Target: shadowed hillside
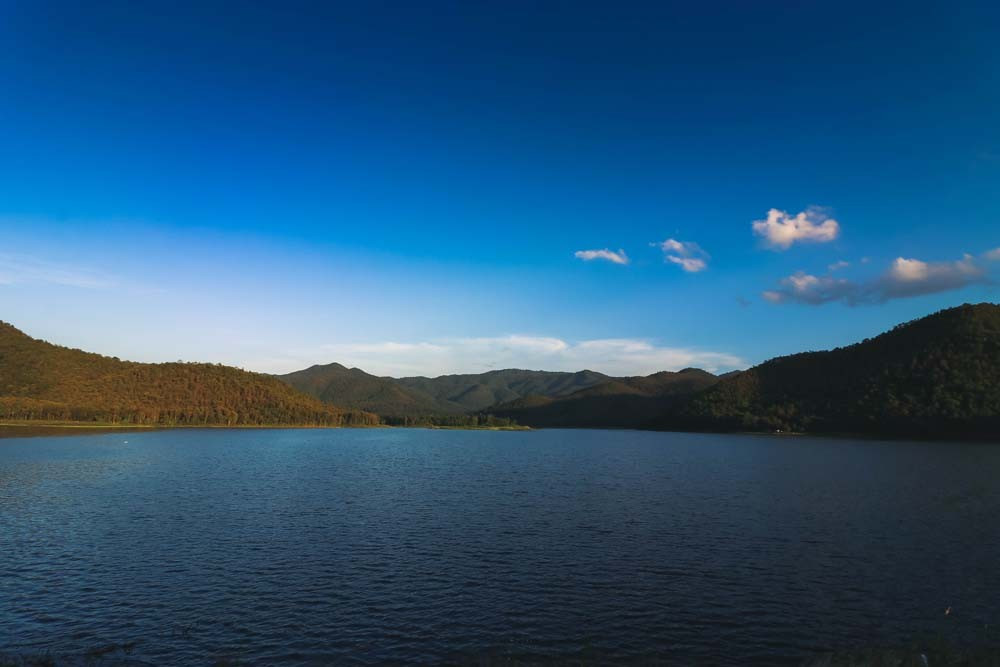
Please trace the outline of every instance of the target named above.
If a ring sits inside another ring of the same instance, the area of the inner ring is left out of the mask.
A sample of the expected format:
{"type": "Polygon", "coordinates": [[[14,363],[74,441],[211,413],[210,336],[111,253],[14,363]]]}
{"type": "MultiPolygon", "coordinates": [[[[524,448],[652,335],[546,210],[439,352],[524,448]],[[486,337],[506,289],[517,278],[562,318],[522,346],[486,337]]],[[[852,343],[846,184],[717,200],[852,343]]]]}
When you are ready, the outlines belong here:
{"type": "Polygon", "coordinates": [[[490,411],[499,417],[511,418],[521,424],[537,427],[628,428],[648,428],[683,398],[712,386],[719,380],[716,376],[703,370],[689,368],[678,372],[661,372],[650,375],[614,379],[575,392],[567,396],[555,399],[532,396],[496,406],[490,411]]]}
{"type": "Polygon", "coordinates": [[[0,323],[0,418],[22,420],[57,420],[170,425],[356,425],[377,423],[377,416],[368,413],[340,409],[304,395],[273,377],[219,365],[196,363],[173,363],[151,364],[130,362],[58,346],[29,337],[9,324],[0,323]]]}
{"type": "Polygon", "coordinates": [[[749,370],[726,379],[701,394],[673,414],[664,415],[658,425],[664,428],[695,428],[767,431],[849,432],[949,437],[968,436],[1000,439],[1000,305],[985,303],[951,308],[899,326],[886,333],[854,345],[823,352],[810,352],[773,359],[749,370]]]}
{"type": "Polygon", "coordinates": [[[506,369],[479,374],[449,375],[434,378],[418,377],[403,378],[398,381],[405,386],[422,391],[438,399],[459,405],[467,411],[483,410],[495,405],[530,395],[557,397],[568,395],[574,392],[609,380],[608,376],[588,370],[573,373],[506,369]]]}

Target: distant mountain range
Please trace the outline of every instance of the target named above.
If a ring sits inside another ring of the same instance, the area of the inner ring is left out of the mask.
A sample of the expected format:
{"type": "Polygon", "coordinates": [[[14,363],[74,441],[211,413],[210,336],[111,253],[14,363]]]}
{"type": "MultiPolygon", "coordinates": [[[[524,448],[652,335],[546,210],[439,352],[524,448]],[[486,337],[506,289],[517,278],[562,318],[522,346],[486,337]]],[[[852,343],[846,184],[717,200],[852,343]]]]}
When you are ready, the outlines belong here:
{"type": "Polygon", "coordinates": [[[404,423],[482,424],[484,418],[538,427],[577,427],[861,433],[947,437],[982,437],[1000,440],[1000,306],[988,303],[951,308],[897,327],[877,337],[844,348],[779,357],[748,370],[719,376],[694,368],[634,377],[613,377],[587,370],[571,373],[509,369],[478,374],[399,378],[381,377],[333,363],[274,377],[211,364],[138,364],[64,348],[30,338],[9,325],[0,324],[0,418],[85,420],[167,424],[337,424],[404,423]]]}
{"type": "Polygon", "coordinates": [[[480,411],[533,427],[574,427],[858,433],[1000,438],[1000,306],[987,303],[955,307],[899,326],[875,338],[831,351],[802,353],[774,359],[748,370],[716,376],[700,369],[656,373],[650,376],[616,378],[590,371],[569,373],[517,370],[494,371],[476,375],[406,378],[377,377],[333,363],[279,377],[298,389],[324,400],[389,416],[427,417],[480,411]]]}

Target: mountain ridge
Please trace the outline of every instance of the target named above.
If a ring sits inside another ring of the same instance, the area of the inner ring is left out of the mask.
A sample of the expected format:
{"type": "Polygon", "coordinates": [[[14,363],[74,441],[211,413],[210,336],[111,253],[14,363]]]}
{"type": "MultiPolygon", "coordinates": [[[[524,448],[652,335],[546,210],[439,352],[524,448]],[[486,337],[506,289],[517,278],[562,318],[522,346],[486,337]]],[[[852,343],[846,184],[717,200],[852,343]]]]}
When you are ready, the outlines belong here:
{"type": "Polygon", "coordinates": [[[347,406],[374,410],[385,417],[407,417],[441,415],[460,415],[488,410],[492,406],[534,394],[558,397],[609,380],[609,376],[588,370],[574,372],[507,369],[489,371],[479,374],[450,374],[433,377],[417,376],[398,378],[371,375],[359,369],[349,369],[342,364],[334,362],[276,376],[297,389],[322,400],[335,401],[347,406]]]}
{"type": "Polygon", "coordinates": [[[806,432],[850,432],[896,435],[921,435],[1000,438],[1000,306],[991,303],[965,304],[900,324],[879,335],[834,350],[806,352],[774,358],[723,381],[695,397],[674,413],[664,415],[655,426],[663,428],[705,428],[713,430],[795,431],[806,432]]]}
{"type": "Polygon", "coordinates": [[[150,425],[312,425],[329,426],[374,424],[379,420],[376,415],[329,405],[301,393],[272,377],[218,364],[173,362],[155,364],[126,361],[34,339],[7,322],[0,322],[0,417],[10,420],[126,423],[150,425]]]}
{"type": "Polygon", "coordinates": [[[34,339],[8,324],[0,321],[0,418],[99,421],[145,424],[217,424],[224,425],[303,424],[334,425],[371,424],[509,425],[729,431],[774,431],[983,438],[1000,439],[1000,304],[964,304],[898,325],[882,334],[839,348],[780,356],[745,370],[716,375],[695,368],[659,372],[646,376],[613,377],[593,371],[558,372],[505,369],[483,373],[401,378],[380,377],[334,362],[279,376],[260,374],[216,364],[127,362],[34,339]]]}

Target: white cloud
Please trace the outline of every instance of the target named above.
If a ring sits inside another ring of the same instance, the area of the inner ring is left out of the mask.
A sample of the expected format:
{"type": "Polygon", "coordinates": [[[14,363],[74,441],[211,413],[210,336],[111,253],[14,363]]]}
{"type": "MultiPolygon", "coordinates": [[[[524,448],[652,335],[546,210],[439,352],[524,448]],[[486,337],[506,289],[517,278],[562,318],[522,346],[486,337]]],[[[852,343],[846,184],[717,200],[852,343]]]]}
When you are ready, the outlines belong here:
{"type": "Polygon", "coordinates": [[[585,261],[591,261],[597,259],[606,260],[617,264],[626,265],[630,261],[624,250],[620,249],[617,252],[606,249],[587,250],[575,251],[574,256],[585,261]]]}
{"type": "Polygon", "coordinates": [[[80,267],[41,260],[31,256],[0,253],[0,285],[9,285],[31,283],[43,283],[90,289],[104,289],[117,286],[117,281],[106,274],[80,267]]]}
{"type": "Polygon", "coordinates": [[[850,262],[841,260],[828,265],[828,270],[831,272],[837,271],[846,268],[850,266],[850,262]]]}
{"type": "Polygon", "coordinates": [[[985,253],[984,255],[986,259],[993,261],[1000,261],[1000,247],[999,247],[985,253]]]}
{"type": "Polygon", "coordinates": [[[800,272],[782,279],[779,283],[779,288],[762,292],[762,298],[773,303],[786,303],[790,302],[817,305],[837,301],[852,305],[868,303],[881,303],[893,299],[904,298],[958,289],[974,284],[987,282],[986,272],[971,255],[965,255],[961,260],[950,262],[927,262],[910,258],[897,257],[882,275],[867,281],[858,282],[830,276],[817,276],[800,272]]]}
{"type": "Polygon", "coordinates": [[[564,371],[593,370],[613,375],[644,375],[663,370],[676,370],[691,366],[713,371],[722,371],[746,367],[746,362],[734,355],[683,347],[662,347],[643,339],[595,339],[571,343],[558,338],[520,335],[449,339],[419,342],[335,343],[309,349],[293,350],[283,357],[264,359],[245,363],[244,367],[271,372],[291,372],[318,363],[338,362],[344,365],[358,367],[370,373],[397,377],[418,375],[433,376],[458,373],[476,373],[507,368],[564,371]]]}
{"type": "Polygon", "coordinates": [[[752,227],[755,234],[764,238],[767,246],[784,251],[797,242],[830,242],[839,236],[840,226],[838,222],[827,215],[823,209],[812,207],[793,216],[784,211],[772,208],[768,212],[766,220],[753,221],[752,227]]]}
{"type": "Polygon", "coordinates": [[[707,268],[707,261],[710,257],[697,243],[678,241],[671,238],[659,243],[651,244],[660,248],[664,253],[664,261],[670,262],[679,265],[684,271],[693,273],[702,271],[707,268]]]}
{"type": "Polygon", "coordinates": [[[877,282],[880,289],[880,300],[920,295],[956,289],[985,280],[985,271],[975,263],[974,257],[967,254],[962,260],[951,262],[928,262],[900,257],[893,261],[888,272],[877,282]]]}
{"type": "Polygon", "coordinates": [[[764,299],[773,303],[796,302],[817,305],[842,299],[851,301],[856,295],[858,287],[855,283],[845,279],[837,279],[830,276],[817,276],[799,272],[791,276],[781,279],[779,289],[766,291],[762,293],[764,299]]]}

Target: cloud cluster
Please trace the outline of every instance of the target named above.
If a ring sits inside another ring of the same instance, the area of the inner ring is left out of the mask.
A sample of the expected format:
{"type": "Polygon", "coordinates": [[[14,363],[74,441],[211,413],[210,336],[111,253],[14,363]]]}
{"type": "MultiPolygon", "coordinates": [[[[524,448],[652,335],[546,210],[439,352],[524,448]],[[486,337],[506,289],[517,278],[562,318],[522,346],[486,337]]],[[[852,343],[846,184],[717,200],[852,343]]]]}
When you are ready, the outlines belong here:
{"type": "Polygon", "coordinates": [[[591,261],[597,259],[609,261],[616,264],[627,265],[630,261],[624,250],[620,249],[617,252],[606,249],[585,250],[575,251],[574,256],[585,261],[591,261]]]}
{"type": "Polygon", "coordinates": [[[753,232],[764,239],[766,245],[777,250],[786,250],[796,242],[830,242],[839,236],[840,226],[837,221],[829,217],[823,209],[814,207],[792,216],[786,212],[773,208],[769,210],[766,219],[752,222],[753,232]]]}
{"type": "MultiPolygon", "coordinates": [[[[830,276],[818,276],[800,272],[782,279],[778,289],[762,292],[763,299],[773,303],[797,303],[815,305],[838,301],[851,305],[871,303],[881,303],[894,299],[911,297],[957,289],[971,285],[989,282],[986,271],[972,255],[967,254],[960,260],[949,262],[927,262],[916,259],[899,257],[895,259],[884,273],[873,279],[861,282],[830,276]]],[[[990,252],[983,256],[990,259],[990,252]]]]}
{"type": "Polygon", "coordinates": [[[247,367],[273,372],[286,372],[306,367],[321,359],[358,367],[370,373],[400,377],[419,375],[433,376],[455,373],[474,373],[506,368],[520,368],[559,371],[574,371],[589,369],[613,375],[644,375],[663,370],[677,370],[689,366],[700,367],[713,372],[745,367],[746,363],[735,355],[689,348],[659,346],[647,340],[635,339],[597,339],[571,343],[559,338],[518,335],[496,337],[444,339],[425,342],[336,343],[305,350],[293,350],[285,358],[246,363],[247,367]]]}
{"type": "Polygon", "coordinates": [[[665,261],[679,265],[684,271],[694,273],[707,269],[707,261],[710,257],[697,243],[680,241],[670,238],[660,243],[651,245],[659,247],[664,253],[665,261]]]}

